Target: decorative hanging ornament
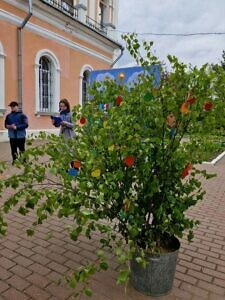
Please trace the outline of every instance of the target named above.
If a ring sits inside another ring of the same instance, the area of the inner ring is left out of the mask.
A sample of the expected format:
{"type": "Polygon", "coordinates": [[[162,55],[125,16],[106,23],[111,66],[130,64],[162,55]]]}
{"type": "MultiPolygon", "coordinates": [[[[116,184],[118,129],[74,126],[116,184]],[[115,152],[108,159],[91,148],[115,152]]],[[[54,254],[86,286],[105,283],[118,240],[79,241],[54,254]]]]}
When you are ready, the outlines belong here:
{"type": "Polygon", "coordinates": [[[206,111],[210,111],[212,109],[213,105],[211,101],[208,101],[204,103],[204,110],[206,111]]]}
{"type": "Polygon", "coordinates": [[[100,177],[101,173],[100,169],[96,169],[92,171],[91,176],[96,178],[100,177]]]}
{"type": "Polygon", "coordinates": [[[129,167],[133,166],[135,161],[135,159],[133,155],[128,155],[130,156],[127,156],[124,160],[125,165],[129,167]]]}
{"type": "Polygon", "coordinates": [[[79,170],[74,168],[70,168],[68,171],[68,174],[71,176],[77,176],[79,172],[79,170]]]}
{"type": "Polygon", "coordinates": [[[180,109],[181,113],[186,114],[190,113],[190,111],[188,107],[187,102],[183,102],[183,103],[180,109]]]}
{"type": "Polygon", "coordinates": [[[181,177],[183,180],[187,175],[188,177],[189,173],[192,169],[192,164],[190,163],[188,163],[185,167],[182,172],[181,177]]]}
{"type": "Polygon", "coordinates": [[[72,162],[70,163],[72,168],[80,169],[81,165],[81,162],[77,160],[72,160],[74,161],[70,161],[72,162]]]}
{"type": "Polygon", "coordinates": [[[117,96],[115,101],[117,106],[120,106],[122,104],[123,100],[122,96],[120,95],[117,96]]]}
{"type": "Polygon", "coordinates": [[[188,104],[193,105],[196,101],[196,97],[194,95],[193,96],[191,92],[189,92],[187,97],[186,101],[188,104]]]}
{"type": "Polygon", "coordinates": [[[125,74],[122,72],[121,71],[118,75],[118,79],[122,81],[125,79],[125,74]]]}
{"type": "Polygon", "coordinates": [[[100,103],[99,106],[99,108],[105,112],[109,112],[108,111],[110,107],[110,104],[107,103],[103,104],[105,103],[100,103]]]}
{"type": "Polygon", "coordinates": [[[173,128],[171,127],[175,127],[176,123],[176,119],[173,113],[170,113],[167,117],[166,119],[166,123],[169,127],[173,128]]]}
{"type": "Polygon", "coordinates": [[[154,98],[153,94],[149,91],[148,90],[144,96],[144,100],[147,101],[149,101],[153,99],[154,98]]]}
{"type": "Polygon", "coordinates": [[[86,123],[86,118],[85,117],[81,117],[79,121],[79,125],[82,126],[84,126],[86,123]]]}

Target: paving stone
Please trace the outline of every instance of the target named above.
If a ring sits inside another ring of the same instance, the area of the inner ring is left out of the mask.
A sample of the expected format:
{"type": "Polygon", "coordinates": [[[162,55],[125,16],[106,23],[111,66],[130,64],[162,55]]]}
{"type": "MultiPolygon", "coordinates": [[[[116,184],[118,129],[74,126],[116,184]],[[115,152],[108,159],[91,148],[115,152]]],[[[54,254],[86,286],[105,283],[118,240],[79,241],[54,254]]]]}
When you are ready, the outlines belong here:
{"type": "Polygon", "coordinates": [[[10,269],[10,272],[19,276],[23,278],[25,278],[32,273],[31,271],[24,267],[19,265],[16,265],[10,269]]]}
{"type": "Polygon", "coordinates": [[[51,294],[38,287],[34,285],[31,286],[25,290],[25,293],[29,295],[30,297],[30,299],[43,300],[50,299],[48,298],[52,295],[51,294]]]}
{"type": "Polygon", "coordinates": [[[0,266],[7,270],[14,266],[16,263],[9,259],[5,257],[0,257],[0,266]]]}
{"type": "Polygon", "coordinates": [[[31,284],[17,275],[13,275],[13,276],[7,279],[7,283],[17,289],[22,291],[30,285],[31,284]]]}
{"type": "Polygon", "coordinates": [[[17,290],[12,287],[10,288],[6,291],[7,292],[2,293],[2,296],[7,300],[29,300],[29,297],[27,296],[23,293],[17,290]]]}
{"type": "Polygon", "coordinates": [[[26,277],[26,280],[35,285],[41,288],[44,288],[50,283],[52,282],[45,276],[40,275],[36,273],[34,273],[26,277]]]}
{"type": "Polygon", "coordinates": [[[0,281],[0,294],[1,294],[6,290],[10,287],[9,286],[6,282],[2,281],[0,281]]]}
{"type": "Polygon", "coordinates": [[[38,263],[35,263],[29,266],[30,271],[31,269],[34,273],[35,272],[41,275],[45,275],[49,273],[51,270],[49,268],[45,267],[42,265],[38,263]]]}

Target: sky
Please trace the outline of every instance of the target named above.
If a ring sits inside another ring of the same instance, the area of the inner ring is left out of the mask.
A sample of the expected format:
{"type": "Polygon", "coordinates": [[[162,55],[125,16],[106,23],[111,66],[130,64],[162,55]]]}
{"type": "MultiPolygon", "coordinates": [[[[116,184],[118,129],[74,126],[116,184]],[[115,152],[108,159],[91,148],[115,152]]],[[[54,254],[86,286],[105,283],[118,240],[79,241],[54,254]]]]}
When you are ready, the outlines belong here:
{"type": "MultiPolygon", "coordinates": [[[[179,60],[187,64],[200,66],[205,63],[218,63],[222,58],[222,51],[225,49],[225,0],[133,0],[119,0],[119,11],[117,31],[119,41],[121,42],[120,38],[121,32],[137,32],[140,40],[149,40],[154,42],[153,51],[164,63],[168,64],[167,54],[178,56],[179,60]],[[145,33],[169,34],[172,33],[180,34],[205,33],[216,33],[224,33],[224,34],[214,35],[178,36],[156,36],[145,33]]],[[[126,50],[123,56],[116,65],[117,67],[124,66],[134,65],[134,62],[126,50]]]]}

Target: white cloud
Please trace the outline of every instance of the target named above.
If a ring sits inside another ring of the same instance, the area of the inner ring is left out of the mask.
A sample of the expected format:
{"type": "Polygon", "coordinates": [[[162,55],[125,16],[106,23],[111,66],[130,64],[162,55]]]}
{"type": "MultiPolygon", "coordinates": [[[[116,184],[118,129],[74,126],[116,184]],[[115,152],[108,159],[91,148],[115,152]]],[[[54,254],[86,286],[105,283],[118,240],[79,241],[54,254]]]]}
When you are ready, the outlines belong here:
{"type": "MultiPolygon", "coordinates": [[[[151,0],[128,0],[130,1],[119,0],[119,19],[118,30],[125,32],[150,33],[193,33],[216,32],[225,32],[225,0],[164,0],[159,0],[155,1],[151,0]]],[[[154,44],[153,48],[160,60],[165,61],[168,54],[176,55],[181,61],[195,65],[201,65],[207,62],[212,63],[217,63],[221,58],[222,52],[225,48],[225,35],[208,35],[186,36],[167,36],[139,35],[140,39],[152,40],[154,44]]],[[[124,55],[117,65],[129,64],[132,61],[126,50],[124,55]]]]}
{"type": "Polygon", "coordinates": [[[98,75],[97,75],[95,80],[99,82],[104,82],[107,78],[113,80],[115,79],[113,75],[107,72],[105,73],[101,73],[98,75]]]}
{"type": "Polygon", "coordinates": [[[134,83],[138,83],[139,79],[140,81],[139,76],[142,74],[144,74],[144,71],[139,71],[141,72],[136,72],[132,73],[132,75],[128,78],[127,83],[127,84],[131,84],[133,85],[134,83]]]}

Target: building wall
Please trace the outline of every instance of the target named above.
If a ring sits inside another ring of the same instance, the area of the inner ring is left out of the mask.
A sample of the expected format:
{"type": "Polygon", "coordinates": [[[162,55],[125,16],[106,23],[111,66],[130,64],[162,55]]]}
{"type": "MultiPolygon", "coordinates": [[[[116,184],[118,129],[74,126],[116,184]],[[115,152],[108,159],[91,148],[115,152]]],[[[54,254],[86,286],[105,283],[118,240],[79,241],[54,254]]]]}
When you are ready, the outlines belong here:
{"type": "MultiPolygon", "coordinates": [[[[40,53],[46,53],[54,58],[58,80],[55,89],[58,96],[55,104],[53,113],[57,110],[58,102],[61,98],[67,98],[70,102],[72,106],[81,103],[82,89],[81,91],[82,76],[83,72],[86,68],[91,69],[104,69],[109,68],[113,60],[115,50],[119,47],[118,43],[83,24],[74,20],[39,0],[33,0],[33,15],[22,31],[22,61],[23,103],[22,107],[29,119],[29,131],[45,130],[49,131],[53,130],[49,116],[38,112],[36,101],[38,97],[37,74],[39,67],[39,59],[40,53]]],[[[18,28],[22,23],[28,12],[28,1],[22,0],[0,1],[0,85],[4,87],[4,100],[0,93],[0,140],[6,137],[6,132],[4,128],[4,119],[9,110],[7,104],[13,100],[18,100],[18,47],[17,34],[18,28]]],[[[90,3],[96,3],[93,1],[89,1],[89,10],[94,11],[90,3]]]]}

